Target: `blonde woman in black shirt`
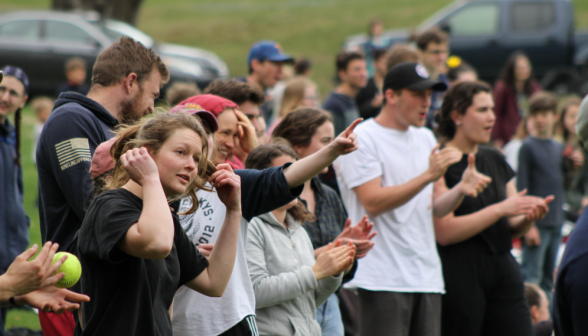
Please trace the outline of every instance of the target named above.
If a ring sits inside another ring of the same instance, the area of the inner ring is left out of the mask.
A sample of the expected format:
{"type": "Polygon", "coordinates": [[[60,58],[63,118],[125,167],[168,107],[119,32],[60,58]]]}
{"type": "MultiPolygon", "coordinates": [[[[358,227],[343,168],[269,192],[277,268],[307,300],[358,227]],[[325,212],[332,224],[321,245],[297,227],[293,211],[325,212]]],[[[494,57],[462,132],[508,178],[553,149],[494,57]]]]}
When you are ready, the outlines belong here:
{"type": "Polygon", "coordinates": [[[183,285],[209,296],[222,296],[227,285],[234,265],[241,214],[240,179],[226,163],[215,167],[208,160],[208,144],[205,133],[199,121],[188,114],[160,114],[153,118],[119,130],[117,139],[110,152],[116,162],[108,190],[97,196],[90,205],[79,233],[78,254],[83,270],[81,281],[82,292],[90,295],[93,300],[83,306],[84,329],[77,328],[76,335],[172,335],[172,326],[168,312],[176,291],[183,285]],[[198,188],[211,190],[203,187],[206,180],[215,188],[219,198],[226,206],[226,217],[215,248],[208,259],[199,252],[181,227],[178,219],[171,210],[167,202],[189,194],[193,198],[193,205],[186,213],[194,213],[199,206],[194,192],[198,188]]]}

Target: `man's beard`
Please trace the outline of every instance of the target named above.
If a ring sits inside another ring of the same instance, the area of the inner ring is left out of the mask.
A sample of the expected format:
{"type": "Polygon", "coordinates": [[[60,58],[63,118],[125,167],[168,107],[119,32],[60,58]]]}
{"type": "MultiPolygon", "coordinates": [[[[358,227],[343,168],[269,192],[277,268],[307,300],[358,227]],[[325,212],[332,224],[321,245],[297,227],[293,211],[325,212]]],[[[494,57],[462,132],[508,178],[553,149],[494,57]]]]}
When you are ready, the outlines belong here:
{"type": "Polygon", "coordinates": [[[131,124],[141,119],[144,115],[144,111],[138,111],[139,102],[141,97],[143,93],[143,89],[139,84],[139,91],[134,98],[129,99],[122,102],[121,111],[122,123],[127,124],[131,124]]]}

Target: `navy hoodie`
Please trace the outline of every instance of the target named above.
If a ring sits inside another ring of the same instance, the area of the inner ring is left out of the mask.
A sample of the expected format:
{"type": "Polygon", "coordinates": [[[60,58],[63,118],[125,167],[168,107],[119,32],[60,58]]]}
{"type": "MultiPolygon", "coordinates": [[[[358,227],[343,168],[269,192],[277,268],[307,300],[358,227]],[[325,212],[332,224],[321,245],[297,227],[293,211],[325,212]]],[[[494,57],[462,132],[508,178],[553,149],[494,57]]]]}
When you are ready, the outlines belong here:
{"type": "Polygon", "coordinates": [[[17,155],[15,146],[16,140],[15,129],[6,118],[5,123],[0,123],[0,274],[4,273],[17,256],[27,248],[29,241],[29,219],[25,212],[23,204],[24,191],[22,169],[14,161],[17,155]]]}
{"type": "Polygon", "coordinates": [[[588,335],[588,320],[585,315],[588,310],[588,244],[586,243],[588,238],[588,208],[585,208],[568,240],[565,251],[558,269],[557,280],[555,286],[555,293],[553,299],[553,316],[555,332],[557,336],[583,336],[588,335]]]}
{"type": "Polygon", "coordinates": [[[89,199],[93,192],[92,181],[89,171],[92,157],[98,145],[114,136],[113,129],[119,123],[107,110],[95,101],[80,94],[71,92],[67,92],[60,95],[49,118],[46,123],[41,134],[36,154],[39,178],[39,209],[41,232],[43,242],[50,241],[60,243],[59,250],[63,251],[67,249],[82,224],[89,199]]]}

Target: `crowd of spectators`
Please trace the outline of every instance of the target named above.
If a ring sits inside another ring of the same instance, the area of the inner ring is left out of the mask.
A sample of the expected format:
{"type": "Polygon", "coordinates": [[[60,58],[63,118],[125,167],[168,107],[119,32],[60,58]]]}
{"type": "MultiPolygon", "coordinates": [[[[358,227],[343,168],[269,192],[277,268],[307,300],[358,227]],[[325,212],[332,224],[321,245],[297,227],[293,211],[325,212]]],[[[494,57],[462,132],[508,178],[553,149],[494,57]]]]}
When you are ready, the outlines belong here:
{"type": "MultiPolygon", "coordinates": [[[[420,33],[407,43],[390,46],[382,39],[383,23],[374,19],[369,26],[369,39],[356,50],[339,51],[333,62],[336,83],[322,103],[309,59],[291,57],[274,41],[264,40],[253,45],[244,60],[248,66],[247,77],[215,80],[202,90],[192,83],[173,83],[162,93],[170,74],[158,54],[126,36],[100,54],[91,72],[91,86],[85,86],[86,64],[80,57],[69,60],[65,67],[67,83],[57,89],[58,98],[36,97],[30,102],[36,116],[33,153],[39,176],[38,204],[43,247],[37,259],[28,261],[38,248],[28,249],[29,219],[24,209],[21,143],[22,109],[29,100],[27,70],[5,64],[0,89],[0,200],[0,268],[0,300],[2,307],[27,304],[39,308],[39,318],[44,335],[386,335],[513,335],[584,335],[588,326],[581,314],[586,303],[585,246],[581,241],[588,219],[582,211],[588,203],[588,172],[583,145],[588,139],[588,103],[575,96],[561,98],[543,90],[534,78],[529,58],[520,50],[511,55],[494,87],[478,80],[476,69],[451,52],[449,35],[436,27],[420,33]],[[53,286],[64,274],[53,275],[64,259],[50,265],[56,251],[68,251],[79,257],[83,270],[81,281],[69,291],[53,286]],[[557,273],[564,222],[579,220],[557,273]],[[513,241],[522,243],[521,264],[512,255],[513,241]],[[170,105],[153,117],[156,98],[170,105]]],[[[0,326],[7,315],[3,307],[0,326]]]]}

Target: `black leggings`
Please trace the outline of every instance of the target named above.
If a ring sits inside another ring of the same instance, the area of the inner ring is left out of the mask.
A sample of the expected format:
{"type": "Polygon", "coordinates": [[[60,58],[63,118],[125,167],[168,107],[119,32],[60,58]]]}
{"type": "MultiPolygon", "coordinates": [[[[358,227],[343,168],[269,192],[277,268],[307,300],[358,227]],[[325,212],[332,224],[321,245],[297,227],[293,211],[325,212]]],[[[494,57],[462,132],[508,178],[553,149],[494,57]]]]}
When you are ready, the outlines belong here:
{"type": "Polygon", "coordinates": [[[440,255],[442,261],[446,292],[442,300],[442,336],[532,336],[533,332],[529,310],[524,293],[524,286],[519,266],[510,253],[498,255],[493,255],[467,249],[453,248],[440,248],[440,255]]]}

